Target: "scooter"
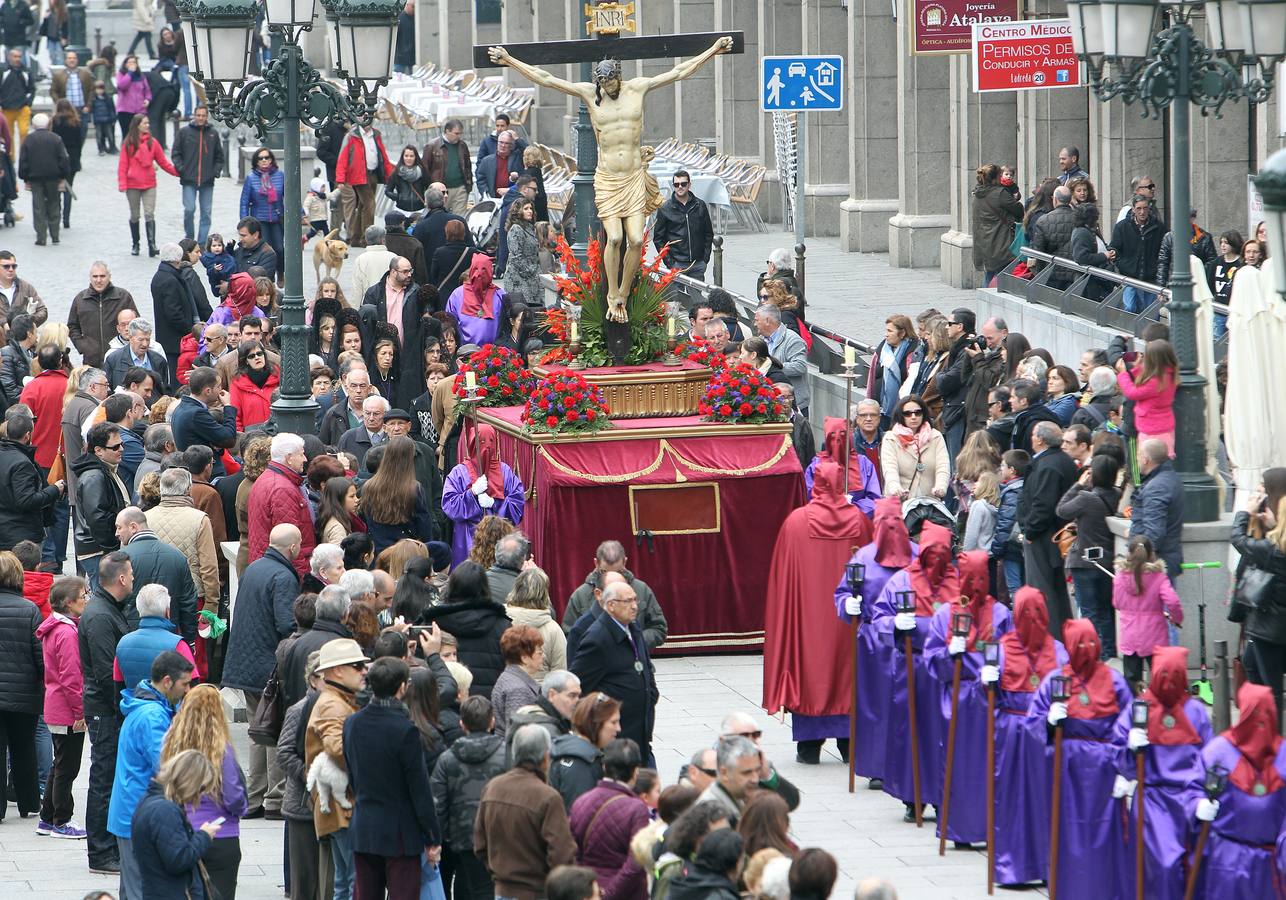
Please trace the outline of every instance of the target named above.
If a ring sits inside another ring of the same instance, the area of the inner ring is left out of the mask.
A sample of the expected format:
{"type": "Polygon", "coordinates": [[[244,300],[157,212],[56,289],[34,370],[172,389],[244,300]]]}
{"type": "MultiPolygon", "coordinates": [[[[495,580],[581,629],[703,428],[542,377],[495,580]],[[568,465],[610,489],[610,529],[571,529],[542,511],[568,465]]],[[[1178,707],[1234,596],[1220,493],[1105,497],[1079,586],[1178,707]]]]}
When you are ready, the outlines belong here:
{"type": "Polygon", "coordinates": [[[1192,694],[1200,699],[1209,706],[1213,706],[1214,701],[1213,688],[1208,676],[1206,641],[1206,605],[1204,593],[1204,570],[1223,568],[1223,563],[1216,561],[1197,563],[1184,563],[1179,567],[1184,570],[1199,570],[1200,598],[1198,610],[1200,677],[1191,687],[1192,694]]]}

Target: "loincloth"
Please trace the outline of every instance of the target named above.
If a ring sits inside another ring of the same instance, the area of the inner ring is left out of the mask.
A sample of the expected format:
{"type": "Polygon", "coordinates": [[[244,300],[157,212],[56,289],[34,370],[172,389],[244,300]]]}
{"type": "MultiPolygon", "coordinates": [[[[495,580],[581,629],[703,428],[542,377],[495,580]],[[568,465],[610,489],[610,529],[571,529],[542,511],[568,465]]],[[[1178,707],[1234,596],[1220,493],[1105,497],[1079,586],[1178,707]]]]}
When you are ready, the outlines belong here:
{"type": "Polygon", "coordinates": [[[599,219],[623,219],[638,215],[647,217],[664,203],[654,176],[643,166],[625,174],[612,174],[600,169],[596,170],[594,178],[595,202],[599,219]]]}

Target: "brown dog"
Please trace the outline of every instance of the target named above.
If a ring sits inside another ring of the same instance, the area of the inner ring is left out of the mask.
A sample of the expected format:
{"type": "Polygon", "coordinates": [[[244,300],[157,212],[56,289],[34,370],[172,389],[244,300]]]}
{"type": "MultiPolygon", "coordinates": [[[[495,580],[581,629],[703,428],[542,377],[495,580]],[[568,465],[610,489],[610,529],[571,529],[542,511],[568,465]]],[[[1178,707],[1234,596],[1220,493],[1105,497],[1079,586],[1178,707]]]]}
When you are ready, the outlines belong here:
{"type": "Polygon", "coordinates": [[[348,244],[338,239],[339,230],[335,229],[315,243],[313,254],[313,260],[315,275],[319,280],[323,277],[338,277],[340,271],[348,254],[349,248],[348,244]],[[326,269],[325,276],[321,273],[322,268],[326,269]]]}

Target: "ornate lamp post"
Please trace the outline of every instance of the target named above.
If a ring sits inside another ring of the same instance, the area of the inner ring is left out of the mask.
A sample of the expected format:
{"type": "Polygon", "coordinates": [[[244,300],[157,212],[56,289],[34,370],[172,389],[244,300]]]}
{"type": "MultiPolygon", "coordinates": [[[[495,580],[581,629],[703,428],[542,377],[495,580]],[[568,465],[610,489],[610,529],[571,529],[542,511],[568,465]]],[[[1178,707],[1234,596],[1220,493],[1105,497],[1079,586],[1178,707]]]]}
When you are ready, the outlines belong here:
{"type": "Polygon", "coordinates": [[[282,368],[280,397],[271,407],[280,430],[302,434],[314,431],[317,406],[309,391],[308,338],[302,289],[300,125],[319,130],[332,121],[349,121],[365,126],[373,121],[378,89],[389,79],[398,13],[405,0],[335,0],[325,5],[329,40],[336,76],[346,82],[346,92],[325,79],[304,57],[298,38],[313,27],[315,0],[266,0],[266,14],[270,29],[281,39],[280,51],[259,79],[246,81],[257,0],[189,0],[180,8],[193,75],[204,82],[212,115],[230,127],[249,124],[263,140],[269,128],[282,128],[285,172],[283,240],[285,284],[281,322],[282,368]]]}
{"type": "MultiPolygon", "coordinates": [[[[1202,115],[1218,114],[1224,102],[1244,98],[1260,104],[1271,94],[1274,66],[1286,56],[1286,0],[1166,0],[1068,0],[1075,51],[1089,69],[1091,90],[1101,102],[1117,98],[1140,105],[1144,116],[1158,117],[1168,108],[1172,114],[1170,206],[1176,249],[1181,248],[1190,206],[1190,105],[1197,105],[1202,115]],[[1192,14],[1205,7],[1214,47],[1202,45],[1192,26],[1192,14]]],[[[1180,434],[1176,434],[1176,468],[1185,485],[1185,519],[1193,523],[1218,519],[1218,492],[1213,478],[1206,472],[1205,381],[1197,369],[1197,336],[1189,252],[1175,252],[1171,271],[1169,312],[1171,336],[1180,364],[1180,381],[1174,404],[1180,434]]]]}

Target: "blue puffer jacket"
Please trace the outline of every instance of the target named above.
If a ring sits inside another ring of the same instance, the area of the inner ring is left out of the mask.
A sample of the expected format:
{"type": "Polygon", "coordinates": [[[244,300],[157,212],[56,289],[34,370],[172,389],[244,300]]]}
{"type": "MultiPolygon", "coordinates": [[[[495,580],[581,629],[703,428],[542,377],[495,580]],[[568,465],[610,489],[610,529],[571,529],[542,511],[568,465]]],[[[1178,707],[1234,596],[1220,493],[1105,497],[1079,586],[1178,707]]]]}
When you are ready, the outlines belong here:
{"type": "Polygon", "coordinates": [[[182,641],[170,619],[154,616],[140,617],[138,629],[123,637],[117,647],[116,662],[124,684],[135,684],[147,680],[153,662],[159,654],[167,650],[178,652],[177,645],[182,641]]]}
{"type": "Polygon", "coordinates": [[[160,785],[152,780],[133,817],[132,824],[133,839],[131,847],[148,900],[206,900],[198,863],[211,846],[212,840],[204,831],[194,831],[181,807],[166,798],[160,785]]]}
{"type": "Polygon", "coordinates": [[[1022,559],[1020,546],[1009,541],[1017,518],[1017,510],[1025,479],[1017,478],[1001,486],[1000,502],[996,515],[993,542],[990,548],[990,558],[995,559],[1022,559]]]}
{"type": "Polygon", "coordinates": [[[249,173],[243,183],[243,189],[240,201],[240,217],[253,216],[262,223],[274,223],[282,221],[284,213],[284,175],[280,169],[273,168],[268,176],[275,194],[275,200],[270,202],[260,174],[256,171],[249,173]]]}
{"type": "Polygon", "coordinates": [[[131,839],[131,821],[139,804],[158,769],[163,740],[176,712],[175,708],[149,681],[143,680],[135,688],[124,691],[121,702],[121,711],[125,718],[119,737],[115,775],[109,808],[108,830],[114,836],[131,839]]]}

